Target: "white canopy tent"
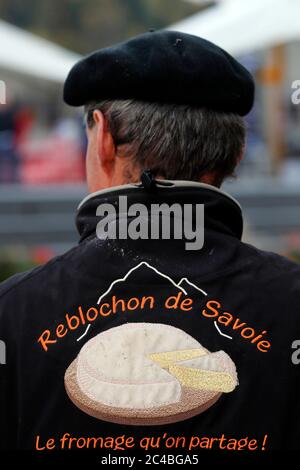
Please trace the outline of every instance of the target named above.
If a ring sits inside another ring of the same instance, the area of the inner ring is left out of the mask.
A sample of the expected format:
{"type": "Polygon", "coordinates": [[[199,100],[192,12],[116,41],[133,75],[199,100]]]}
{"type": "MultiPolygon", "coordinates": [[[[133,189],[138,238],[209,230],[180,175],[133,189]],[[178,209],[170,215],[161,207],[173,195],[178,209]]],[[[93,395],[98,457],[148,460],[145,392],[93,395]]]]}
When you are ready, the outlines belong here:
{"type": "Polygon", "coordinates": [[[300,0],[219,0],[216,5],[186,19],[170,26],[168,30],[176,30],[196,35],[212,41],[222,47],[233,55],[240,57],[243,62],[249,68],[247,61],[256,60],[254,56],[259,56],[260,84],[260,95],[259,99],[260,107],[260,125],[264,130],[263,134],[267,144],[267,152],[273,173],[278,174],[286,156],[287,130],[286,126],[287,120],[287,97],[290,103],[291,85],[292,81],[299,77],[300,67],[298,59],[300,36],[300,0]],[[263,54],[254,54],[261,50],[263,54]]]}
{"type": "Polygon", "coordinates": [[[21,29],[0,20],[0,69],[10,72],[15,72],[57,83],[60,83],[64,81],[68,72],[72,66],[80,57],[74,53],[55,44],[47,40],[38,37],[21,29]]]}
{"type": "Polygon", "coordinates": [[[171,30],[176,30],[196,35],[212,41],[234,55],[242,55],[250,52],[300,39],[300,0],[219,0],[218,4],[175,24],[168,27],[171,30]]]}

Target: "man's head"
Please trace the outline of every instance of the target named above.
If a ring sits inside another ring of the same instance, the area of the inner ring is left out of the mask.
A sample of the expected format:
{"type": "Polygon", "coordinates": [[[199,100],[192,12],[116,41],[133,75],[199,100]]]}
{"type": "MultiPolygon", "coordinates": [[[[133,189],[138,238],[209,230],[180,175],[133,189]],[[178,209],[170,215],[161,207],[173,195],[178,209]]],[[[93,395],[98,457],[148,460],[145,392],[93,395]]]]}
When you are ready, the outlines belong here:
{"type": "Polygon", "coordinates": [[[148,168],[159,178],[201,181],[219,186],[225,177],[231,175],[242,156],[245,145],[245,126],[242,118],[252,109],[254,94],[254,82],[249,72],[224,50],[205,40],[195,36],[173,31],[160,31],[141,35],[120,44],[94,52],[77,63],[68,74],[64,89],[64,101],[73,106],[85,105],[88,137],[87,168],[88,185],[91,191],[139,180],[141,172],[148,168]]]}
{"type": "Polygon", "coordinates": [[[87,175],[88,187],[91,192],[108,187],[139,181],[140,173],[148,167],[156,177],[174,180],[183,180],[200,181],[219,186],[226,177],[232,175],[243,154],[246,132],[243,118],[236,114],[215,111],[183,105],[163,104],[129,100],[118,100],[91,103],[85,107],[88,142],[87,159],[87,175]]]}

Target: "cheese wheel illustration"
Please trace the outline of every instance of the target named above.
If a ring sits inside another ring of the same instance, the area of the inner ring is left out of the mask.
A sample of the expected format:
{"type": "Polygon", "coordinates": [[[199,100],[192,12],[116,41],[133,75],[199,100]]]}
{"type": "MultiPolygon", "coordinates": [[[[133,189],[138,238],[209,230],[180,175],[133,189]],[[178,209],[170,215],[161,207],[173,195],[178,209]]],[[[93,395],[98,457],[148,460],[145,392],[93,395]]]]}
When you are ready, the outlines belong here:
{"type": "Polygon", "coordinates": [[[136,324],[126,324],[107,331],[87,343],[81,351],[78,359],[77,374],[78,383],[82,391],[92,399],[111,406],[133,408],[145,408],[178,402],[181,396],[181,387],[179,381],[154,362],[148,358],[148,354],[153,351],[174,350],[190,347],[200,347],[198,342],[182,331],[166,325],[156,324],[140,323],[136,324]]]}
{"type": "Polygon", "coordinates": [[[67,370],[65,376],[65,385],[67,393],[75,405],[83,411],[99,419],[124,424],[143,425],[164,424],[179,421],[203,412],[218,400],[222,392],[232,391],[237,383],[235,367],[228,355],[222,351],[212,354],[195,339],[181,329],[168,325],[156,323],[128,323],[110,329],[99,334],[87,342],[67,370]],[[211,379],[210,374],[214,374],[211,379]]]}

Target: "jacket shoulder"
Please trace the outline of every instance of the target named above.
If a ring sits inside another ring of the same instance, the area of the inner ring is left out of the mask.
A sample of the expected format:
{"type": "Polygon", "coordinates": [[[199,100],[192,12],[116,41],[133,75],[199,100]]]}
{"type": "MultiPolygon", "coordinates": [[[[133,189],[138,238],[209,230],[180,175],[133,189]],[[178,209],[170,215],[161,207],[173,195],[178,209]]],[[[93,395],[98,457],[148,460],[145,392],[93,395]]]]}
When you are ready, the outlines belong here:
{"type": "Polygon", "coordinates": [[[75,247],[68,251],[64,254],[56,257],[52,259],[47,263],[24,272],[18,273],[12,276],[4,281],[0,283],[0,303],[6,298],[10,296],[14,296],[16,292],[24,288],[24,290],[29,295],[31,287],[35,290],[38,285],[40,279],[48,276],[51,271],[57,269],[59,264],[63,263],[68,257],[77,247],[75,247]]]}
{"type": "Polygon", "coordinates": [[[267,278],[265,279],[275,278],[280,281],[287,290],[291,290],[300,294],[300,264],[276,253],[267,251],[261,250],[251,245],[243,244],[245,248],[249,250],[255,261],[255,266],[259,273],[258,278],[267,278]]]}
{"type": "Polygon", "coordinates": [[[286,257],[270,251],[261,250],[251,245],[244,244],[247,246],[256,254],[257,258],[266,263],[272,265],[275,269],[279,270],[283,270],[288,273],[300,273],[300,264],[286,257]]]}

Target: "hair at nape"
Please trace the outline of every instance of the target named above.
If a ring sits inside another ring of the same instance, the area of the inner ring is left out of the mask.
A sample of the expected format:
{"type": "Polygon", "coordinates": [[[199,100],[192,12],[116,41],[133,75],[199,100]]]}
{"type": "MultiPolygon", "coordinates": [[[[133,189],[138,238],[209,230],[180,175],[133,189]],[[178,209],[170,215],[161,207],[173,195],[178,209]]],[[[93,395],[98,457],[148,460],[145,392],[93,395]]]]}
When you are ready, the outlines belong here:
{"type": "Polygon", "coordinates": [[[173,180],[190,180],[199,181],[204,174],[215,172],[221,183],[225,177],[232,176],[245,147],[246,129],[244,119],[236,114],[228,113],[183,105],[148,102],[132,100],[107,100],[88,104],[85,108],[87,125],[90,129],[94,126],[93,112],[96,108],[102,112],[106,119],[119,155],[130,158],[134,166],[142,170],[148,167],[157,176],[173,180]]]}

